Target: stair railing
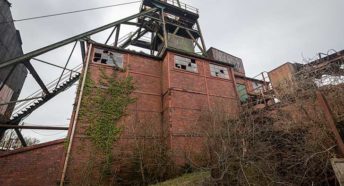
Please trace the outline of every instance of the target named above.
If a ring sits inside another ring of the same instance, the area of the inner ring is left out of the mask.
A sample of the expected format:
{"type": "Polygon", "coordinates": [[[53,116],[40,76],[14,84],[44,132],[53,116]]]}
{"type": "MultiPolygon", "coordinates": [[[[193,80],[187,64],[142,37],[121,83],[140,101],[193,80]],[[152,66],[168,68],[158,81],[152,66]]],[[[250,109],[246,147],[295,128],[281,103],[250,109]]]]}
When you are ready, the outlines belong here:
{"type": "MultiPolygon", "coordinates": [[[[58,78],[52,81],[46,85],[46,86],[50,93],[56,89],[60,88],[60,85],[64,84],[67,81],[72,79],[73,75],[73,74],[77,74],[79,72],[75,72],[82,69],[82,64],[80,64],[72,69],[72,71],[64,73],[61,79],[60,78],[58,78]],[[60,82],[58,82],[59,80],[60,79],[60,82]]],[[[39,100],[43,98],[37,98],[39,99],[30,100],[16,104],[12,114],[12,117],[19,114],[25,109],[32,105],[39,100]]],[[[37,97],[46,96],[42,90],[40,89],[30,95],[26,98],[24,99],[28,99],[37,97]]]]}

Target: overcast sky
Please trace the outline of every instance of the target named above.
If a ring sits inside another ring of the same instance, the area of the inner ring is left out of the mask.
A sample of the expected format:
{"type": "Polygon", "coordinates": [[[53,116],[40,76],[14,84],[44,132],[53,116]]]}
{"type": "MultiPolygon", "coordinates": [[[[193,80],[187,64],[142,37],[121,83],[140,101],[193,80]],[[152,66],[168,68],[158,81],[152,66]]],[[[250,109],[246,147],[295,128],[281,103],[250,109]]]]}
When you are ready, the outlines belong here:
{"type": "MultiPolygon", "coordinates": [[[[268,71],[286,62],[302,62],[303,58],[313,58],[319,52],[327,53],[330,48],[338,51],[344,49],[344,26],[343,22],[344,12],[344,0],[246,0],[242,1],[234,0],[185,0],[185,2],[200,9],[200,23],[207,47],[214,47],[220,49],[243,59],[247,75],[252,77],[263,71],[268,71]]],[[[24,53],[40,48],[58,41],[103,25],[136,13],[139,9],[139,3],[135,4],[58,17],[16,23],[16,28],[21,31],[24,53]]],[[[62,12],[128,2],[123,0],[89,0],[85,1],[75,0],[10,0],[12,4],[12,12],[14,19],[18,19],[42,15],[62,12]]],[[[75,93],[74,87],[53,100],[26,119],[27,123],[46,125],[68,125],[75,93]]],[[[64,137],[65,133],[53,131],[49,132],[28,130],[23,133],[27,136],[33,136],[45,141],[64,137]]],[[[59,70],[40,65],[36,66],[46,83],[58,77],[59,70]]],[[[69,55],[57,53],[48,55],[44,58],[57,64],[63,64],[69,55]]],[[[22,97],[36,90],[38,86],[33,83],[32,79],[28,78],[22,97]]],[[[71,67],[76,65],[81,61],[72,61],[71,67]]],[[[75,54],[75,60],[80,54],[75,54]]]]}

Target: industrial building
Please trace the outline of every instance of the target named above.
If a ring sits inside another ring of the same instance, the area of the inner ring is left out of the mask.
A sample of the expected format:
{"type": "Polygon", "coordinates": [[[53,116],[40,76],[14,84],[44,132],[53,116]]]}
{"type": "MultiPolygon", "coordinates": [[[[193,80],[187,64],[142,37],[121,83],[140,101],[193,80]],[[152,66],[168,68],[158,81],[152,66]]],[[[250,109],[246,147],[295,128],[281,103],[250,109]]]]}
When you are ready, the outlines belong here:
{"type": "MultiPolygon", "coordinates": [[[[238,117],[243,106],[257,107],[273,105],[276,101],[276,95],[273,91],[281,81],[292,80],[291,76],[307,66],[287,63],[268,73],[263,73],[254,78],[246,77],[244,63],[240,58],[227,53],[213,47],[207,49],[200,27],[198,9],[177,1],[143,0],[139,13],[134,15],[32,52],[16,58],[22,54],[19,33],[13,28],[13,23],[8,27],[0,27],[0,33],[11,33],[16,40],[4,40],[0,34],[0,44],[16,48],[0,47],[0,54],[13,50],[13,55],[8,56],[0,55],[0,61],[4,62],[0,69],[1,86],[0,91],[0,103],[17,100],[27,73],[26,67],[33,73],[28,61],[39,55],[68,44],[81,42],[83,57],[81,72],[62,80],[63,85],[54,89],[48,88],[41,84],[42,90],[46,94],[24,112],[13,117],[6,117],[1,122],[7,125],[18,126],[19,122],[36,109],[79,80],[79,85],[68,133],[67,140],[59,140],[0,153],[0,164],[2,168],[0,178],[0,185],[80,185],[84,178],[83,171],[94,153],[92,146],[92,141],[88,134],[87,129],[90,125],[90,120],[81,119],[87,114],[87,109],[82,102],[85,95],[85,89],[87,81],[96,82],[92,85],[91,90],[108,88],[101,81],[102,76],[116,74],[116,78],[126,78],[131,77],[136,88],[131,95],[136,100],[126,108],[126,114],[115,124],[122,129],[122,133],[114,145],[113,150],[118,157],[132,157],[138,135],[134,129],[144,130],[148,123],[153,132],[148,140],[152,144],[156,142],[155,136],[159,136],[172,156],[173,164],[179,167],[186,166],[190,160],[188,155],[195,157],[203,156],[203,136],[198,132],[200,127],[198,123],[201,117],[208,111],[219,109],[232,118],[238,117]],[[113,29],[105,44],[91,40],[89,36],[107,29],[113,29]],[[135,26],[135,31],[119,39],[121,28],[125,25],[135,26]],[[133,51],[129,46],[141,48],[147,52],[133,51]],[[12,76],[6,77],[1,77],[8,72],[12,76]],[[13,97],[6,96],[8,92],[13,93],[13,97]],[[19,41],[8,45],[9,41],[19,41]],[[109,43],[110,39],[114,39],[113,43],[109,43]],[[1,31],[5,28],[11,31],[1,31]],[[9,51],[2,52],[3,48],[9,51]]],[[[344,52],[339,52],[308,65],[319,68],[335,61],[341,66],[343,62],[344,52]]],[[[123,158],[111,165],[111,170],[116,170],[121,179],[130,174],[126,170],[130,168],[130,159],[123,158]]],[[[0,107],[0,112],[11,114],[11,108],[0,107]]],[[[9,10],[2,10],[4,6],[1,6],[1,12],[5,12],[9,15],[9,10]]],[[[9,8],[8,1],[0,0],[4,4],[9,8]]],[[[339,66],[338,74],[343,73],[339,66]]],[[[39,83],[39,75],[35,78],[39,83]]],[[[58,86],[63,73],[57,83],[58,86]]]]}

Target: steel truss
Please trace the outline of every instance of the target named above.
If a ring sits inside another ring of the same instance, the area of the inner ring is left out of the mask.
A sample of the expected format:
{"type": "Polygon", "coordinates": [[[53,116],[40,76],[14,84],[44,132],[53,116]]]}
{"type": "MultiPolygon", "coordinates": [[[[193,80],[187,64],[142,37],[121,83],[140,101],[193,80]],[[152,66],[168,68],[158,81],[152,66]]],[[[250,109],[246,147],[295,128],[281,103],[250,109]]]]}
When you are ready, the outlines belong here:
{"type": "MultiPolygon", "coordinates": [[[[33,112],[37,109],[60,93],[66,90],[79,80],[80,76],[79,71],[82,71],[86,62],[85,60],[86,50],[88,49],[87,42],[91,41],[90,37],[98,33],[112,29],[104,44],[115,48],[126,49],[129,47],[138,47],[149,51],[149,55],[157,57],[162,57],[165,52],[169,47],[168,42],[169,33],[182,35],[187,38],[192,40],[194,44],[201,52],[203,56],[206,56],[206,49],[204,41],[198,21],[198,14],[191,24],[185,20],[176,21],[170,18],[171,12],[165,12],[165,7],[166,3],[158,4],[148,7],[143,4],[148,0],[144,0],[139,13],[97,28],[91,30],[61,41],[28,53],[17,58],[6,61],[0,64],[0,69],[12,66],[13,67],[19,64],[24,64],[39,85],[41,89],[25,99],[6,103],[0,103],[0,105],[15,105],[20,108],[12,115],[11,119],[4,123],[0,124],[0,140],[7,129],[14,129],[23,146],[27,145],[19,129],[25,129],[25,127],[15,127],[33,112]],[[37,58],[37,57],[72,43],[74,43],[72,50],[66,62],[63,66],[57,65],[37,58]],[[32,63],[44,63],[59,68],[63,70],[60,76],[54,81],[48,84],[43,82],[39,74],[33,66],[32,63]],[[66,69],[69,63],[72,55],[78,42],[80,43],[83,64],[73,69],[66,69]],[[120,38],[120,34],[122,26],[132,26],[137,27],[135,31],[120,38]],[[149,41],[146,40],[149,36],[149,41]]],[[[46,127],[42,126],[42,128],[51,129],[55,127],[46,127]]],[[[175,9],[181,8],[179,2],[175,9]]],[[[4,87],[1,84],[0,90],[4,87]]]]}

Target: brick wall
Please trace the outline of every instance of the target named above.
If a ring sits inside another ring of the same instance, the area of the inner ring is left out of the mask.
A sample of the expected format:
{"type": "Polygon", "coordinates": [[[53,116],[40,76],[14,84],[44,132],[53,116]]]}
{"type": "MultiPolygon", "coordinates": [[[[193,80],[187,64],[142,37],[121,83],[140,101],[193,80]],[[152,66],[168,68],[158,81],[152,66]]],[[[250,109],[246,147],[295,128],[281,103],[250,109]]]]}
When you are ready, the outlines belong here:
{"type": "MultiPolygon", "coordinates": [[[[202,156],[203,152],[202,152],[204,144],[202,138],[197,135],[203,133],[199,127],[199,120],[209,109],[223,111],[234,116],[238,114],[239,104],[235,84],[233,78],[233,72],[230,67],[222,66],[227,68],[230,78],[226,79],[212,76],[210,72],[210,66],[211,62],[203,59],[194,58],[197,65],[198,72],[190,72],[176,68],[174,59],[176,55],[183,55],[169,52],[166,56],[167,60],[164,60],[163,65],[168,67],[167,72],[164,76],[168,76],[166,88],[168,92],[163,99],[169,102],[164,104],[167,112],[168,123],[164,123],[168,129],[169,141],[168,139],[169,146],[173,153],[175,162],[179,165],[183,165],[192,156],[202,156]]],[[[188,56],[182,56],[184,57],[191,58],[188,56]]]]}
{"type": "MultiPolygon", "coordinates": [[[[234,116],[238,114],[239,108],[235,85],[233,78],[233,71],[230,67],[226,67],[229,73],[229,79],[225,79],[211,76],[209,66],[210,62],[204,59],[192,58],[197,62],[198,73],[190,72],[175,68],[174,57],[179,54],[168,52],[162,60],[131,53],[123,53],[125,72],[118,72],[118,77],[132,77],[136,88],[132,96],[137,99],[135,103],[130,105],[127,109],[127,114],[116,124],[124,129],[121,135],[121,137],[115,144],[113,152],[119,160],[114,164],[113,169],[119,172],[126,168],[130,168],[131,158],[135,144],[135,135],[138,135],[138,130],[153,130],[156,136],[164,136],[168,147],[173,153],[175,163],[183,166],[186,162],[186,154],[202,154],[203,146],[202,137],[190,137],[195,131],[199,119],[203,112],[220,107],[224,108],[226,112],[234,116]]],[[[94,153],[92,153],[91,142],[87,135],[85,135],[85,131],[89,124],[85,121],[78,120],[76,127],[76,134],[74,138],[71,153],[71,159],[68,165],[66,181],[75,184],[82,184],[83,173],[89,164],[89,160],[94,153]]],[[[113,72],[114,68],[104,64],[93,63],[91,59],[89,67],[89,72],[90,78],[96,82],[99,78],[102,70],[109,74],[113,72]]],[[[155,139],[149,139],[152,144],[156,142],[155,139]]]]}
{"type": "Polygon", "coordinates": [[[0,154],[0,164],[1,166],[0,183],[1,186],[22,186],[53,185],[57,185],[59,178],[60,180],[61,161],[63,156],[64,146],[64,140],[59,140],[47,143],[24,148],[12,151],[8,153],[4,153],[0,154]]]}

